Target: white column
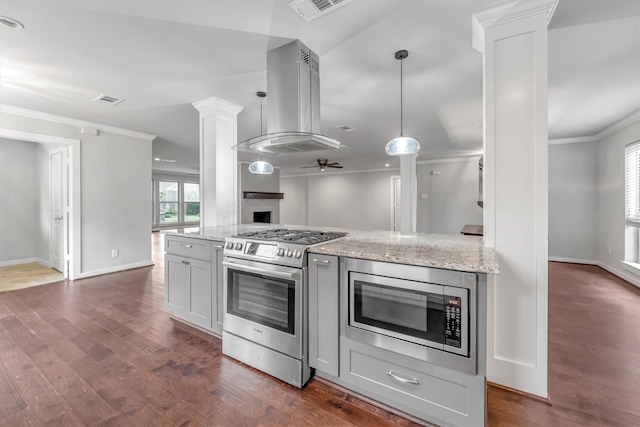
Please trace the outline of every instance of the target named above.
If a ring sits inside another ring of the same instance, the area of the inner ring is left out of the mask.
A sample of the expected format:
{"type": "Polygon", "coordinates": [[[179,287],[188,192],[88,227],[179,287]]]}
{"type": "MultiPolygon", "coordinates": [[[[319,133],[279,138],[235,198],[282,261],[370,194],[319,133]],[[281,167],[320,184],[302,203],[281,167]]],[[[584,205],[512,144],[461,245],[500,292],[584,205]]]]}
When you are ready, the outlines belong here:
{"type": "Polygon", "coordinates": [[[417,193],[417,181],[416,162],[417,154],[409,156],[400,156],[401,195],[401,225],[400,230],[401,234],[410,234],[416,232],[417,193]]]}
{"type": "Polygon", "coordinates": [[[237,115],[242,111],[243,107],[216,97],[212,97],[192,104],[200,113],[200,144],[199,148],[200,160],[200,227],[238,223],[238,166],[236,150],[231,149],[237,144],[237,115]]]}
{"type": "Polygon", "coordinates": [[[488,277],[488,316],[487,377],[489,381],[547,398],[548,238],[548,218],[547,43],[548,24],[558,0],[517,0],[473,14],[473,46],[483,54],[484,66],[484,232],[485,245],[496,248],[501,270],[499,275],[488,277]]]}

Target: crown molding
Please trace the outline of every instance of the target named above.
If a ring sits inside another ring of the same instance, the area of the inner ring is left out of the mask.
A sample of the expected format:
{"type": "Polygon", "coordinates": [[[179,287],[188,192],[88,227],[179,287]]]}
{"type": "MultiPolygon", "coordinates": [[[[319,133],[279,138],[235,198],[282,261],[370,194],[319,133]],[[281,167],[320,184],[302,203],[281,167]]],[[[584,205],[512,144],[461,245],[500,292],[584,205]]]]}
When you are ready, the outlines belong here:
{"type": "Polygon", "coordinates": [[[193,106],[199,111],[201,115],[208,116],[223,111],[235,115],[239,114],[244,108],[244,107],[215,96],[192,103],[193,106]]]}
{"type": "Polygon", "coordinates": [[[624,128],[635,122],[640,121],[640,111],[638,111],[617,122],[595,134],[586,136],[563,138],[549,139],[549,145],[556,145],[576,143],[591,142],[598,141],[624,128]]]}
{"type": "Polygon", "coordinates": [[[548,25],[557,6],[559,0],[515,0],[504,4],[473,13],[472,16],[472,44],[474,48],[480,52],[484,52],[484,41],[485,31],[490,28],[495,27],[541,14],[546,14],[547,24],[548,25]]]}
{"type": "Polygon", "coordinates": [[[0,104],[0,113],[10,114],[47,121],[79,127],[82,132],[82,128],[94,128],[104,132],[126,136],[151,141],[155,140],[156,136],[149,134],[97,123],[57,115],[23,108],[5,104],[0,104]]]}

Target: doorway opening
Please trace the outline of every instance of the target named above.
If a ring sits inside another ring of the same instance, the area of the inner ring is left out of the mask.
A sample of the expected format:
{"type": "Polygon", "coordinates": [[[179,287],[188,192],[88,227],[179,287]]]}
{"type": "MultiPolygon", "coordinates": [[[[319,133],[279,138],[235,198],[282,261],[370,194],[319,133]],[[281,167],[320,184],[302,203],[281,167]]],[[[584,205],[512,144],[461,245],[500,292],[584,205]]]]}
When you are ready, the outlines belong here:
{"type": "MultiPolygon", "coordinates": [[[[73,280],[81,276],[81,241],[80,210],[80,140],[13,130],[13,129],[0,128],[0,138],[43,144],[59,149],[50,151],[49,179],[60,180],[60,184],[55,191],[60,191],[56,196],[61,201],[55,212],[53,204],[48,205],[50,231],[48,234],[50,239],[54,239],[52,227],[57,220],[55,239],[61,239],[62,243],[50,241],[50,263],[57,264],[63,274],[63,278],[73,280]],[[51,167],[53,162],[57,165],[55,175],[51,167]],[[54,155],[55,161],[51,158],[54,152],[60,153],[54,155]]],[[[51,182],[47,197],[51,197],[54,190],[51,182]]]]}

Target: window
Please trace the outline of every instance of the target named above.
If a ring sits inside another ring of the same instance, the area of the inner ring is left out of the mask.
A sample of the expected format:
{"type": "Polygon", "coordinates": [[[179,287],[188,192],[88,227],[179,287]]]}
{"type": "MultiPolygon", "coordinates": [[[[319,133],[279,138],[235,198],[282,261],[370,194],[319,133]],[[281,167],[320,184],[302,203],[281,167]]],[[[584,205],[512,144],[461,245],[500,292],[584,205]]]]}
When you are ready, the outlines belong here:
{"type": "Polygon", "coordinates": [[[179,205],[178,182],[159,181],[159,197],[160,207],[159,211],[160,215],[160,223],[175,223],[179,221],[179,205]]]}
{"type": "Polygon", "coordinates": [[[625,261],[639,263],[640,247],[640,144],[640,140],[626,146],[625,153],[625,222],[626,226],[625,235],[625,261]]]}
{"type": "Polygon", "coordinates": [[[199,184],[191,183],[184,183],[184,223],[193,222],[200,222],[200,213],[199,184]]]}

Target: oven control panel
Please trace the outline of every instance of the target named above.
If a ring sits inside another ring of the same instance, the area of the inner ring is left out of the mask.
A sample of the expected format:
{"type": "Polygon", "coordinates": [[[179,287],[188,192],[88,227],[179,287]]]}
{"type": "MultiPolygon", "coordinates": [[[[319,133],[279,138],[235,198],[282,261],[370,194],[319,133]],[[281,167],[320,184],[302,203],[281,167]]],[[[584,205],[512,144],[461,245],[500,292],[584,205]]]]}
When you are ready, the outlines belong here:
{"type": "Polygon", "coordinates": [[[461,327],[462,323],[461,314],[462,307],[461,306],[461,298],[452,296],[445,296],[445,344],[451,346],[459,348],[461,347],[461,327]]]}
{"type": "Polygon", "coordinates": [[[298,267],[303,266],[306,259],[305,253],[306,249],[303,245],[288,244],[279,242],[274,242],[254,241],[230,237],[225,240],[224,251],[224,255],[240,258],[298,267]]]}

